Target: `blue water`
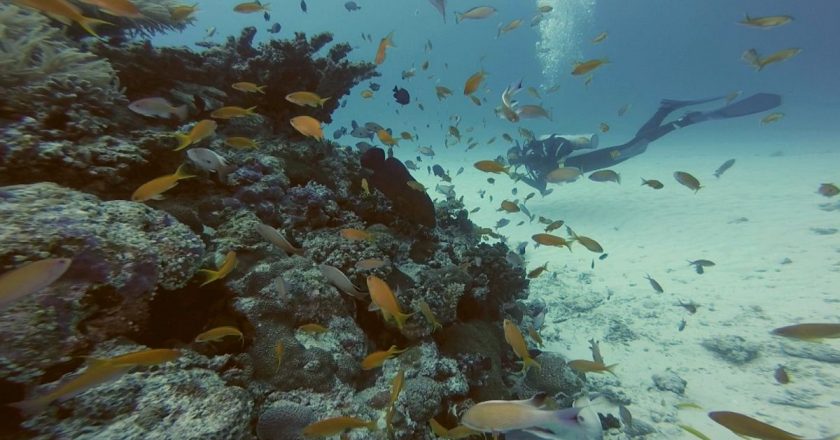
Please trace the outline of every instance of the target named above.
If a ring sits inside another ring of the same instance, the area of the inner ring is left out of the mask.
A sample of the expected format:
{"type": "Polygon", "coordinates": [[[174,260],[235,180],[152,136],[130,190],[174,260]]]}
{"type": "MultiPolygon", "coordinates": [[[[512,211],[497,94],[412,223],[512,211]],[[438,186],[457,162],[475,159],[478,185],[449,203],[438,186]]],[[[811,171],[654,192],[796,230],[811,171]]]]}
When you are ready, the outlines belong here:
{"type": "MultiPolygon", "coordinates": [[[[480,141],[508,132],[516,137],[516,128],[521,125],[539,134],[595,132],[601,122],[609,123],[611,131],[602,135],[602,147],[623,142],[653,113],[660,98],[688,99],[721,95],[740,89],[745,94],[768,92],[782,94],[785,118],[775,125],[761,126],[756,116],[708,123],[669,135],[654,146],[687,145],[691,148],[757,148],[761,151],[778,147],[821,148],[838,143],[840,129],[836,123],[840,100],[840,62],[838,54],[840,4],[830,0],[800,2],[755,0],[736,2],[721,0],[694,2],[655,0],[628,2],[577,0],[545,2],[555,7],[536,28],[528,26],[537,9],[534,2],[486,1],[499,11],[488,19],[455,23],[454,12],[473,7],[473,3],[449,2],[446,23],[426,0],[399,1],[359,0],[361,11],[347,12],[341,1],[308,1],[308,13],[302,12],[297,1],[271,3],[271,21],[265,22],[261,14],[241,15],[232,11],[233,2],[202,2],[195,26],[184,32],[158,37],[159,44],[191,44],[204,38],[204,29],[216,26],[215,42],[239,33],[244,25],[258,26],[257,42],[273,37],[265,30],[276,21],[284,27],[276,37],[288,38],[295,32],[333,32],[336,41],[348,41],[354,46],[350,59],[372,61],[380,39],[393,30],[396,47],[388,50],[386,61],[378,69],[382,76],[373,80],[383,86],[373,100],[364,100],[358,95],[368,84],[360,84],[345,98],[347,105],[334,113],[334,123],[324,129],[328,134],[351,121],[375,121],[398,132],[406,130],[421,135],[420,145],[434,145],[438,154],[445,154],[443,142],[449,116],[460,115],[460,127],[481,127],[480,141]],[[543,91],[541,101],[520,93],[522,103],[541,103],[553,115],[553,121],[528,120],[516,125],[499,119],[492,112],[504,87],[518,79],[543,91]],[[754,48],[765,55],[790,46],[804,49],[796,58],[755,71],[740,59],[743,50],[754,48]],[[773,29],[757,29],[736,24],[747,12],[753,16],[787,14],[796,18],[792,23],[773,29]],[[467,77],[482,68],[489,74],[478,96],[488,100],[479,108],[460,93],[467,77]],[[611,62],[595,71],[590,86],[583,86],[584,78],[569,75],[574,61],[607,57],[611,62]],[[412,104],[403,107],[393,101],[390,90],[397,84],[412,94],[412,104]],[[518,17],[525,21],[521,27],[496,39],[497,27],[518,17]],[[440,103],[434,96],[434,85],[448,86],[455,94],[440,103]],[[399,73],[414,66],[418,74],[412,79],[402,80],[399,73]],[[602,44],[592,44],[591,39],[604,30],[609,36],[602,44]],[[622,119],[615,114],[624,103],[632,106],[622,119]],[[556,94],[544,94],[544,88],[560,85],[556,94]],[[429,59],[429,71],[420,71],[420,64],[429,59]],[[361,33],[370,33],[374,42],[363,41],[361,33]],[[434,49],[426,54],[424,47],[429,40],[434,49]]],[[[488,159],[505,152],[505,142],[475,149],[488,159]]],[[[401,158],[413,157],[413,146],[395,151],[401,158]]],[[[342,139],[348,146],[358,140],[342,139]]],[[[463,149],[451,149],[460,157],[463,149]]]]}

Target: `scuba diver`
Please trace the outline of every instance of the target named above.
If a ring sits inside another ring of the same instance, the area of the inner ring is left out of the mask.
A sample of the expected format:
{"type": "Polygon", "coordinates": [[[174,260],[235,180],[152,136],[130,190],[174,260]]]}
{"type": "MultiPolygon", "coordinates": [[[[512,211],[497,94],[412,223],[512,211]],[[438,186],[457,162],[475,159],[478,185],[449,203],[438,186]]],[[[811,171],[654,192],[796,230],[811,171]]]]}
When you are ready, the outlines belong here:
{"type": "Polygon", "coordinates": [[[612,166],[644,152],[649,144],[670,132],[703,121],[744,116],[761,112],[777,107],[781,102],[781,98],[778,94],[760,93],[726,105],[718,109],[704,112],[698,111],[690,112],[675,120],[663,124],[664,119],[672,112],[685,107],[727,98],[725,96],[691,101],[662,100],[659,108],[649,120],[639,129],[634,137],[626,143],[608,148],[597,149],[598,140],[597,135],[565,136],[554,134],[529,141],[523,148],[518,145],[508,150],[507,159],[512,167],[524,166],[528,174],[511,172],[511,177],[521,181],[539,190],[543,196],[552,191],[546,189],[546,175],[558,167],[575,167],[584,173],[612,166]],[[596,150],[580,153],[580,150],[596,150]]]}

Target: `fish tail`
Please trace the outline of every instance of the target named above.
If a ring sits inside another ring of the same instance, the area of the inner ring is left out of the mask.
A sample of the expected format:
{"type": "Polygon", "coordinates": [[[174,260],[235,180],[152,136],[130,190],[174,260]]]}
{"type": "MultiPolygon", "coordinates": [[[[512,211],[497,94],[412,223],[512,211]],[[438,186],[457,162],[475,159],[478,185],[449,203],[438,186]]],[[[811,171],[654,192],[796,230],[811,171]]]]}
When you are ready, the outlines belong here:
{"type": "Polygon", "coordinates": [[[365,425],[368,430],[371,431],[376,431],[378,430],[378,426],[375,420],[372,420],[365,425]]]}
{"type": "Polygon", "coordinates": [[[188,116],[188,109],[187,105],[181,105],[183,106],[175,107],[173,110],[173,114],[174,114],[182,121],[186,120],[188,116]]]}
{"type": "Polygon", "coordinates": [[[643,186],[647,184],[647,181],[643,178],[641,178],[642,182],[641,186],[643,186]]]}
{"type": "Polygon", "coordinates": [[[386,42],[386,46],[392,48],[396,47],[395,43],[393,39],[394,31],[391,31],[385,38],[386,42]]]}
{"type": "Polygon", "coordinates": [[[330,97],[326,97],[319,100],[319,106],[322,107],[323,107],[324,103],[330,99],[330,97]]]}
{"type": "Polygon", "coordinates": [[[27,415],[35,415],[43,412],[52,401],[46,396],[36,398],[7,404],[7,406],[13,407],[27,415]]]}
{"type": "Polygon", "coordinates": [[[612,370],[619,364],[615,363],[617,364],[612,364],[605,367],[606,371],[612,374],[617,377],[616,373],[612,370]]]}
{"type": "Polygon", "coordinates": [[[174,150],[172,151],[179,151],[189,146],[192,143],[191,136],[180,133],[176,133],[175,135],[178,141],[178,147],[174,150]]]}
{"type": "Polygon", "coordinates": [[[536,367],[541,370],[541,365],[531,357],[526,357],[523,361],[523,367],[522,372],[527,372],[528,369],[532,367],[536,367]]]}
{"type": "Polygon", "coordinates": [[[199,286],[204,286],[210,283],[219,279],[220,277],[220,272],[206,269],[200,269],[197,273],[206,277],[205,281],[199,286]]]}
{"type": "Polygon", "coordinates": [[[76,22],[86,31],[93,36],[97,38],[101,38],[95,31],[93,28],[94,25],[100,25],[104,24],[113,26],[113,24],[109,22],[102,20],[81,16],[76,22]]]}
{"type": "Polygon", "coordinates": [[[186,164],[181,164],[183,165],[179,166],[175,173],[178,179],[179,180],[196,177],[196,175],[189,174],[189,173],[185,171],[186,164]]]}
{"type": "Polygon", "coordinates": [[[252,115],[250,114],[255,114],[254,111],[257,107],[256,106],[252,106],[252,107],[246,109],[246,114],[252,115]]]}
{"type": "Polygon", "coordinates": [[[463,19],[463,14],[464,13],[454,12],[456,19],[455,17],[456,24],[460,23],[463,19]]]}
{"type": "Polygon", "coordinates": [[[265,94],[265,88],[268,86],[264,85],[262,86],[258,86],[257,89],[258,93],[265,94]]]}
{"type": "Polygon", "coordinates": [[[406,314],[398,312],[397,313],[392,315],[395,321],[396,321],[397,327],[401,330],[403,327],[408,318],[414,314],[406,314]]]}

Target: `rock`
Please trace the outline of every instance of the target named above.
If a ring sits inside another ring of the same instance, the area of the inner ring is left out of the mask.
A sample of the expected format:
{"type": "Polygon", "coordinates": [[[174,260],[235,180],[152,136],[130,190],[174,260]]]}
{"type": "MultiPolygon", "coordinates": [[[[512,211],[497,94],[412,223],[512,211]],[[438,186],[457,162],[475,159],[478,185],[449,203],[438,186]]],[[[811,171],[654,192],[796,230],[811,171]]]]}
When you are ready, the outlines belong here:
{"type": "Polygon", "coordinates": [[[4,271],[27,261],[52,257],[69,257],[74,259],[68,271],[54,284],[4,310],[0,326],[0,376],[14,382],[27,383],[40,376],[44,369],[90,350],[90,345],[116,336],[137,334],[147,323],[150,302],[158,289],[174,289],[184,286],[191,278],[204,251],[202,243],[195,234],[168,214],[138,203],[119,200],[103,202],[95,197],[49,183],[0,187],[0,266],[4,271]]]}
{"type": "Polygon", "coordinates": [[[706,339],[702,343],[703,347],[715,353],[721,358],[729,362],[736,364],[743,364],[753,360],[758,357],[759,351],[759,345],[747,341],[742,337],[735,335],[729,335],[725,336],[706,339]]]}
{"type": "Polygon", "coordinates": [[[60,418],[52,420],[53,412],[48,411],[42,415],[28,420],[23,426],[47,438],[143,440],[156,438],[191,439],[245,439],[250,435],[253,400],[246,390],[238,387],[228,386],[212,371],[198,368],[184,369],[172,364],[151,371],[130,373],[111,383],[102,385],[60,404],[60,418]]]}
{"type": "Polygon", "coordinates": [[[679,395],[683,395],[687,384],[687,381],[671,370],[667,370],[662,373],[654,374],[652,377],[654,384],[659,390],[673,392],[679,395]]]}
{"type": "Polygon", "coordinates": [[[281,400],[273,403],[265,409],[259,417],[257,424],[256,432],[260,440],[303,440],[301,432],[304,427],[315,421],[315,415],[311,408],[302,405],[294,402],[281,400]]]}
{"type": "Polygon", "coordinates": [[[840,363],[840,350],[835,349],[828,345],[804,342],[798,343],[790,342],[786,342],[781,344],[782,351],[788,355],[801,358],[811,359],[816,361],[832,363],[840,363]]]}

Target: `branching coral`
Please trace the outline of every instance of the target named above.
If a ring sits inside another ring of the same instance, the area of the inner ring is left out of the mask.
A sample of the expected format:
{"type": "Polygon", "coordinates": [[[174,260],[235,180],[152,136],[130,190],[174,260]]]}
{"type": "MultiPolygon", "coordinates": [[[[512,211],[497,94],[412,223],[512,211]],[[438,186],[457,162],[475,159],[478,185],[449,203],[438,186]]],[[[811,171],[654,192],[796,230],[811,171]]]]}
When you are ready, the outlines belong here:
{"type": "MultiPolygon", "coordinates": [[[[245,28],[239,39],[230,37],[225,45],[211,48],[201,53],[197,53],[187,48],[153,48],[149,42],[118,48],[99,44],[93,50],[109,59],[119,73],[120,79],[131,99],[152,96],[168,96],[187,104],[195,104],[188,100],[194,95],[183,90],[191,84],[227,91],[228,97],[223,104],[247,107],[256,106],[256,112],[263,117],[262,122],[276,132],[295,133],[288,121],[291,117],[300,114],[307,114],[329,123],[332,111],[338,107],[340,97],[348,93],[355,84],[377,75],[373,63],[352,63],[346,59],[350,46],[344,43],[334,45],[325,56],[320,57],[316,54],[333,40],[330,33],[318,34],[307,40],[304,34],[298,32],[292,40],[272,40],[254,47],[250,44],[256,33],[256,28],[245,28]],[[303,109],[285,100],[287,94],[304,90],[330,98],[321,109],[303,109]],[[247,81],[266,86],[265,94],[244,94],[231,90],[232,83],[247,81]]],[[[202,99],[204,109],[196,108],[198,112],[211,110],[220,104],[202,99]]]]}
{"type": "Polygon", "coordinates": [[[111,124],[114,108],[125,103],[114,71],[108,62],[90,53],[81,51],[43,16],[11,5],[0,5],[0,70],[3,74],[0,78],[0,86],[4,96],[4,113],[21,116],[30,116],[40,123],[39,129],[57,129],[56,134],[45,133],[48,137],[77,139],[81,136],[103,134],[111,124]]]}

